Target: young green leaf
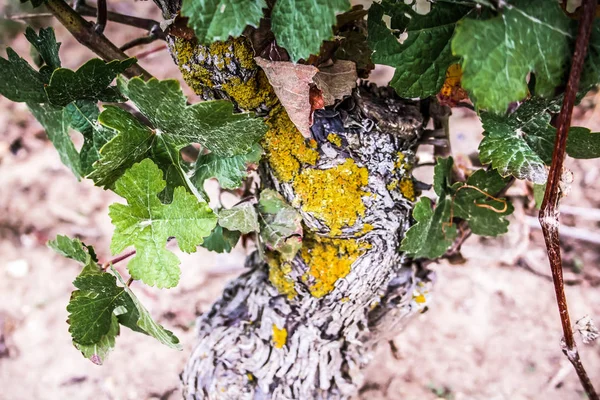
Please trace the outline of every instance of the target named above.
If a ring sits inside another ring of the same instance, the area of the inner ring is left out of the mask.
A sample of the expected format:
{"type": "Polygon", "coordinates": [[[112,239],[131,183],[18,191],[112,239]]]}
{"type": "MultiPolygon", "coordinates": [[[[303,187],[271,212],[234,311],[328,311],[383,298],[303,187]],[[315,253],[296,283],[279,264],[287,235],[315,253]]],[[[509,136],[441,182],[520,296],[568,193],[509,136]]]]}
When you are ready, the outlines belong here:
{"type": "Polygon", "coordinates": [[[82,173],[86,176],[93,171],[93,165],[100,157],[100,150],[107,142],[113,138],[115,134],[113,130],[107,129],[100,125],[98,121],[99,111],[96,102],[88,100],[78,100],[67,105],[65,109],[70,119],[70,126],[81,133],[84,138],[84,142],[79,154],[82,173]]]}
{"type": "Polygon", "coordinates": [[[46,244],[52,249],[65,257],[72,259],[81,263],[86,264],[89,252],[91,248],[86,246],[78,239],[72,239],[66,236],[58,235],[55,240],[50,241],[46,244]]]}
{"type": "Polygon", "coordinates": [[[155,132],[140,122],[133,115],[126,111],[114,106],[106,106],[102,113],[99,115],[98,120],[103,126],[116,132],[115,136],[102,147],[100,151],[101,157],[94,166],[95,170],[88,177],[94,180],[95,184],[106,188],[111,187],[118,178],[122,176],[124,172],[134,164],[146,158],[155,141],[155,132]]]}
{"type": "Polygon", "coordinates": [[[433,210],[430,198],[422,197],[417,203],[413,211],[413,217],[416,222],[406,233],[405,237],[402,241],[400,249],[415,258],[428,258],[432,259],[441,257],[452,244],[457,234],[456,226],[451,221],[450,177],[453,161],[450,157],[446,159],[438,158],[434,171],[434,181],[433,188],[438,197],[437,204],[433,210]]]}
{"type": "Polygon", "coordinates": [[[447,224],[449,223],[451,202],[444,197],[439,200],[434,209],[432,209],[431,200],[426,197],[421,197],[417,203],[413,211],[413,217],[416,222],[406,233],[406,235],[401,244],[400,250],[415,258],[425,258],[434,259],[442,256],[452,244],[457,235],[456,226],[447,224]]]}
{"type": "Polygon", "coordinates": [[[178,80],[168,80],[160,81],[153,79],[146,82],[139,78],[134,78],[128,81],[119,77],[118,86],[122,93],[128,97],[151,123],[156,133],[165,135],[168,141],[178,148],[194,143],[199,143],[217,155],[227,157],[248,153],[266,131],[266,127],[262,119],[256,118],[250,113],[233,113],[233,106],[231,102],[222,100],[201,102],[188,106],[186,98],[182,92],[178,80]]]}
{"type": "Polygon", "coordinates": [[[235,189],[241,186],[242,180],[246,178],[247,174],[247,163],[256,163],[260,160],[262,153],[262,148],[256,143],[249,153],[228,157],[221,157],[213,153],[202,155],[199,156],[195,164],[195,168],[194,173],[191,179],[195,186],[199,190],[203,191],[204,182],[208,179],[215,178],[219,181],[220,186],[225,189],[235,189]]]}
{"type": "Polygon", "coordinates": [[[141,303],[124,281],[120,275],[115,269],[111,267],[113,274],[118,278],[127,294],[126,308],[127,313],[118,315],[119,323],[135,331],[144,333],[156,339],[160,342],[167,346],[178,350],[182,349],[179,339],[170,331],[166,329],[161,325],[154,321],[147,309],[141,303]]]}
{"type": "Polygon", "coordinates": [[[126,199],[128,204],[114,204],[109,207],[109,215],[116,228],[111,243],[111,251],[115,254],[122,252],[127,246],[134,246],[137,251],[136,256],[127,264],[133,279],[140,279],[148,285],[160,287],[172,287],[177,285],[180,273],[178,258],[171,252],[165,249],[167,239],[172,236],[176,237],[181,250],[190,253],[196,251],[196,246],[202,243],[204,237],[208,236],[216,224],[217,218],[207,204],[199,201],[196,197],[186,192],[185,188],[177,187],[174,192],[172,204],[162,204],[157,196],[166,186],[162,172],[151,159],[145,159],[131,168],[116,182],[115,192],[126,199]]]}
{"type": "Polygon", "coordinates": [[[509,223],[505,216],[512,214],[514,210],[513,206],[505,200],[501,201],[490,198],[502,190],[507,183],[509,179],[503,178],[494,170],[487,171],[480,169],[469,177],[465,186],[463,183],[456,183],[452,188],[454,193],[453,202],[453,211],[454,217],[460,218],[466,220],[473,233],[482,236],[497,236],[507,232],[509,223]]]}
{"type": "Polygon", "coordinates": [[[61,67],[61,62],[59,56],[59,50],[61,43],[57,42],[53,28],[40,29],[38,36],[31,27],[27,26],[25,33],[25,36],[29,42],[33,45],[48,68],[47,71],[51,72],[61,67]]]}
{"type": "Polygon", "coordinates": [[[73,291],[67,310],[69,314],[68,321],[70,325],[69,331],[72,335],[73,341],[81,345],[93,345],[100,342],[106,334],[110,331],[114,312],[117,307],[125,307],[127,294],[123,288],[117,286],[115,276],[101,271],[94,262],[89,261],[73,283],[79,290],[73,291]]]}
{"type": "Polygon", "coordinates": [[[37,71],[32,68],[27,61],[26,61],[10,48],[6,48],[8,59],[0,58],[0,94],[15,102],[42,103],[48,101],[44,89],[45,81],[43,76],[37,71]]]}
{"type": "Polygon", "coordinates": [[[114,349],[116,338],[120,332],[119,322],[117,316],[113,313],[111,316],[109,330],[95,343],[86,345],[78,343],[74,341],[73,345],[82,353],[85,358],[89,359],[94,363],[98,365],[102,365],[103,361],[107,358],[108,354],[114,349]]]}
{"type": "Polygon", "coordinates": [[[303,232],[301,223],[302,219],[300,215],[295,209],[285,202],[282,196],[275,191],[270,189],[266,189],[261,192],[259,202],[260,236],[268,249],[279,252],[284,260],[292,260],[301,247],[302,243],[302,236],[303,232]]]}
{"type": "Polygon", "coordinates": [[[130,58],[122,61],[116,60],[107,63],[99,59],[92,59],[87,62],[76,71],[64,68],[57,69],[53,72],[49,83],[45,88],[49,101],[53,104],[59,106],[65,106],[70,103],[77,100],[89,100],[111,102],[118,102],[124,100],[116,88],[109,86],[116,76],[124,71],[136,62],[136,58],[130,58]]]}
{"type": "Polygon", "coordinates": [[[83,174],[81,165],[80,156],[71,139],[69,133],[69,127],[71,123],[71,116],[66,108],[57,108],[47,104],[42,104],[28,103],[28,107],[34,116],[44,128],[48,137],[58,152],[61,160],[69,168],[79,180],[83,174]]]}
{"type": "Polygon", "coordinates": [[[574,127],[570,129],[567,141],[566,153],[570,156],[579,159],[583,159],[600,158],[600,132],[591,132],[589,129],[581,127],[574,127]]]}
{"type": "Polygon", "coordinates": [[[215,41],[225,41],[230,36],[236,37],[241,35],[246,26],[250,26],[257,27],[263,15],[263,9],[268,7],[265,0],[183,0],[181,8],[181,14],[188,18],[188,25],[193,28],[199,42],[203,44],[209,44],[215,41]]]}
{"type": "Polygon", "coordinates": [[[558,2],[551,0],[533,2],[528,0],[512,0],[501,9],[501,15],[483,20],[466,18],[458,24],[452,43],[453,54],[463,58],[462,65],[463,72],[462,86],[469,91],[477,106],[492,112],[501,113],[505,111],[510,103],[524,99],[528,95],[527,76],[530,72],[535,72],[535,94],[539,96],[549,96],[554,94],[555,88],[562,83],[567,71],[570,46],[574,36],[571,21],[560,8],[558,2]]]}
{"type": "Polygon", "coordinates": [[[218,225],[204,241],[201,245],[203,247],[210,251],[214,251],[218,253],[229,253],[236,245],[241,235],[240,231],[230,231],[218,225]]]}
{"type": "Polygon", "coordinates": [[[547,178],[547,171],[546,167],[551,161],[556,129],[550,125],[551,113],[556,112],[560,109],[561,99],[546,100],[536,97],[522,104],[516,111],[508,115],[497,115],[486,112],[481,114],[484,131],[484,137],[479,146],[480,160],[484,163],[490,163],[503,176],[512,175],[520,179],[526,179],[538,184],[543,184],[547,178]]]}
{"type": "Polygon", "coordinates": [[[508,222],[505,217],[513,212],[513,206],[504,199],[498,199],[494,197],[506,184],[509,179],[504,179],[494,170],[487,171],[479,170],[469,177],[466,183],[458,182],[451,186],[451,173],[454,160],[450,157],[446,159],[438,158],[434,171],[434,182],[433,186],[438,198],[436,206],[432,209],[431,200],[425,197],[421,198],[413,211],[413,217],[416,222],[407,232],[401,244],[401,250],[406,252],[409,256],[434,259],[442,256],[453,243],[457,235],[457,228],[453,221],[454,217],[465,220],[475,235],[494,236],[507,232],[508,222]]]}
{"type": "Polygon", "coordinates": [[[432,3],[430,12],[425,15],[418,14],[412,7],[400,0],[384,0],[381,4],[373,3],[369,10],[368,39],[369,45],[374,52],[372,56],[373,62],[387,65],[397,68],[390,84],[397,91],[400,96],[412,98],[417,97],[424,98],[438,93],[444,82],[446,71],[449,66],[458,62],[460,58],[452,55],[450,41],[454,32],[457,22],[470,12],[473,8],[454,4],[438,3],[432,3]],[[398,39],[399,34],[407,34],[406,39],[401,43],[398,39]],[[386,24],[384,16],[390,17],[390,28],[386,24]]]}
{"type": "Polygon", "coordinates": [[[218,212],[218,224],[223,227],[231,231],[238,231],[244,234],[247,234],[251,232],[258,232],[260,229],[257,213],[253,203],[245,202],[228,209],[224,209],[218,212]]]}
{"type": "Polygon", "coordinates": [[[311,54],[318,54],[323,41],[330,40],[333,36],[332,28],[336,23],[336,14],[344,12],[350,8],[350,2],[346,0],[278,0],[275,4],[271,17],[272,29],[278,44],[287,50],[293,62],[303,59],[307,59],[311,54]]]}

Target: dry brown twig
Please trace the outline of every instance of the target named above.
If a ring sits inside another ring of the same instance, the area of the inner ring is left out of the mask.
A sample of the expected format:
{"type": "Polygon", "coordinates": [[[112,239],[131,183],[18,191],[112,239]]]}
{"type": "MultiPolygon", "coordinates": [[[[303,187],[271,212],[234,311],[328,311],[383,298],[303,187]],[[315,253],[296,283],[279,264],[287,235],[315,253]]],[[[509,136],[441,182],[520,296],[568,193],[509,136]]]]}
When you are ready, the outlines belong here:
{"type": "Polygon", "coordinates": [[[550,170],[545,193],[539,215],[539,219],[545,240],[553,278],[554,285],[564,336],[561,344],[563,351],[573,366],[589,399],[594,400],[600,400],[582,363],[575,343],[572,325],[570,320],[564,286],[559,236],[559,211],[558,207],[561,195],[560,187],[566,148],[566,143],[574,105],[592,28],[593,21],[598,0],[584,0],[582,7],[582,11],[571,68],[562,106],[557,121],[557,133],[550,170]]]}

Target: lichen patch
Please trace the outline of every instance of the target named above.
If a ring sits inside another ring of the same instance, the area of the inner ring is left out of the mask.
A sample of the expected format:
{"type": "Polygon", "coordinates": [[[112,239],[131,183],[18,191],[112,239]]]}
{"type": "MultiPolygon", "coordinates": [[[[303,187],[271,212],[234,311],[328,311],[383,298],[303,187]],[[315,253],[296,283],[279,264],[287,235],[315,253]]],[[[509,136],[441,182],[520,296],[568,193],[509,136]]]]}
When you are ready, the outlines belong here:
{"type": "Polygon", "coordinates": [[[368,170],[364,167],[360,167],[351,159],[346,159],[345,162],[327,170],[309,169],[304,170],[293,180],[293,186],[303,210],[311,213],[329,227],[331,236],[340,235],[343,227],[350,227],[355,224],[359,216],[364,216],[366,208],[361,197],[370,195],[362,189],[368,184],[368,170]]]}

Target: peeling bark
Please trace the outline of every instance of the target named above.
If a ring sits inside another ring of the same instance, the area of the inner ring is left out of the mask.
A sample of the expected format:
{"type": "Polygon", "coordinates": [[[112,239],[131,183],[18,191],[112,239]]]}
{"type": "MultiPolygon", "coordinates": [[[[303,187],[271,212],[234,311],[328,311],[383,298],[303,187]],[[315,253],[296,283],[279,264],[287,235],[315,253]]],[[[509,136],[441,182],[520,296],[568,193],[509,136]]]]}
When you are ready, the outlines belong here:
{"type": "Polygon", "coordinates": [[[408,260],[397,248],[412,222],[410,216],[416,195],[411,175],[414,155],[424,122],[419,103],[399,99],[391,89],[362,85],[354,90],[352,96],[334,106],[315,112],[311,143],[294,128],[290,131],[287,116],[259,69],[243,50],[249,51],[249,46],[242,38],[205,48],[178,38],[169,38],[170,50],[189,84],[205,98],[229,98],[241,109],[249,109],[264,115],[271,130],[263,144],[266,153],[260,167],[262,186],[275,189],[302,215],[305,235],[302,250],[290,263],[267,251],[265,259],[255,252],[246,262],[247,272],[231,282],[209,311],[198,319],[198,342],[182,375],[186,399],[344,399],[355,395],[362,382],[361,370],[370,361],[374,344],[396,334],[411,316],[425,309],[432,280],[429,272],[408,260]],[[287,147],[277,144],[284,139],[295,145],[287,147]]]}

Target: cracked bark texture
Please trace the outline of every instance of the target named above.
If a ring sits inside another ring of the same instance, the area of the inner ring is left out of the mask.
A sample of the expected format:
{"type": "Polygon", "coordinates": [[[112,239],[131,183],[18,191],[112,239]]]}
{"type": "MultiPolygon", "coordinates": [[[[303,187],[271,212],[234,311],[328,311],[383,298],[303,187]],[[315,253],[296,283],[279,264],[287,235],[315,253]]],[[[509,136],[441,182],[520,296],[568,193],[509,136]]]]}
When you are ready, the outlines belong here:
{"type": "Polygon", "coordinates": [[[400,242],[412,222],[410,216],[416,195],[411,176],[414,154],[425,122],[418,104],[397,98],[392,89],[365,85],[358,86],[351,96],[335,106],[315,112],[311,140],[305,140],[289,121],[264,75],[253,61],[251,46],[242,38],[205,47],[181,38],[169,37],[169,49],[189,85],[205,99],[224,98],[232,100],[240,110],[251,110],[263,115],[270,129],[263,143],[265,153],[260,169],[262,187],[275,189],[302,215],[304,233],[303,248],[289,263],[270,251],[262,258],[257,251],[245,262],[248,271],[231,282],[209,311],[198,319],[198,342],[181,377],[186,399],[345,399],[355,395],[362,382],[361,371],[371,359],[373,347],[377,342],[394,336],[411,316],[425,309],[432,280],[429,272],[412,263],[398,250],[400,242]]]}

